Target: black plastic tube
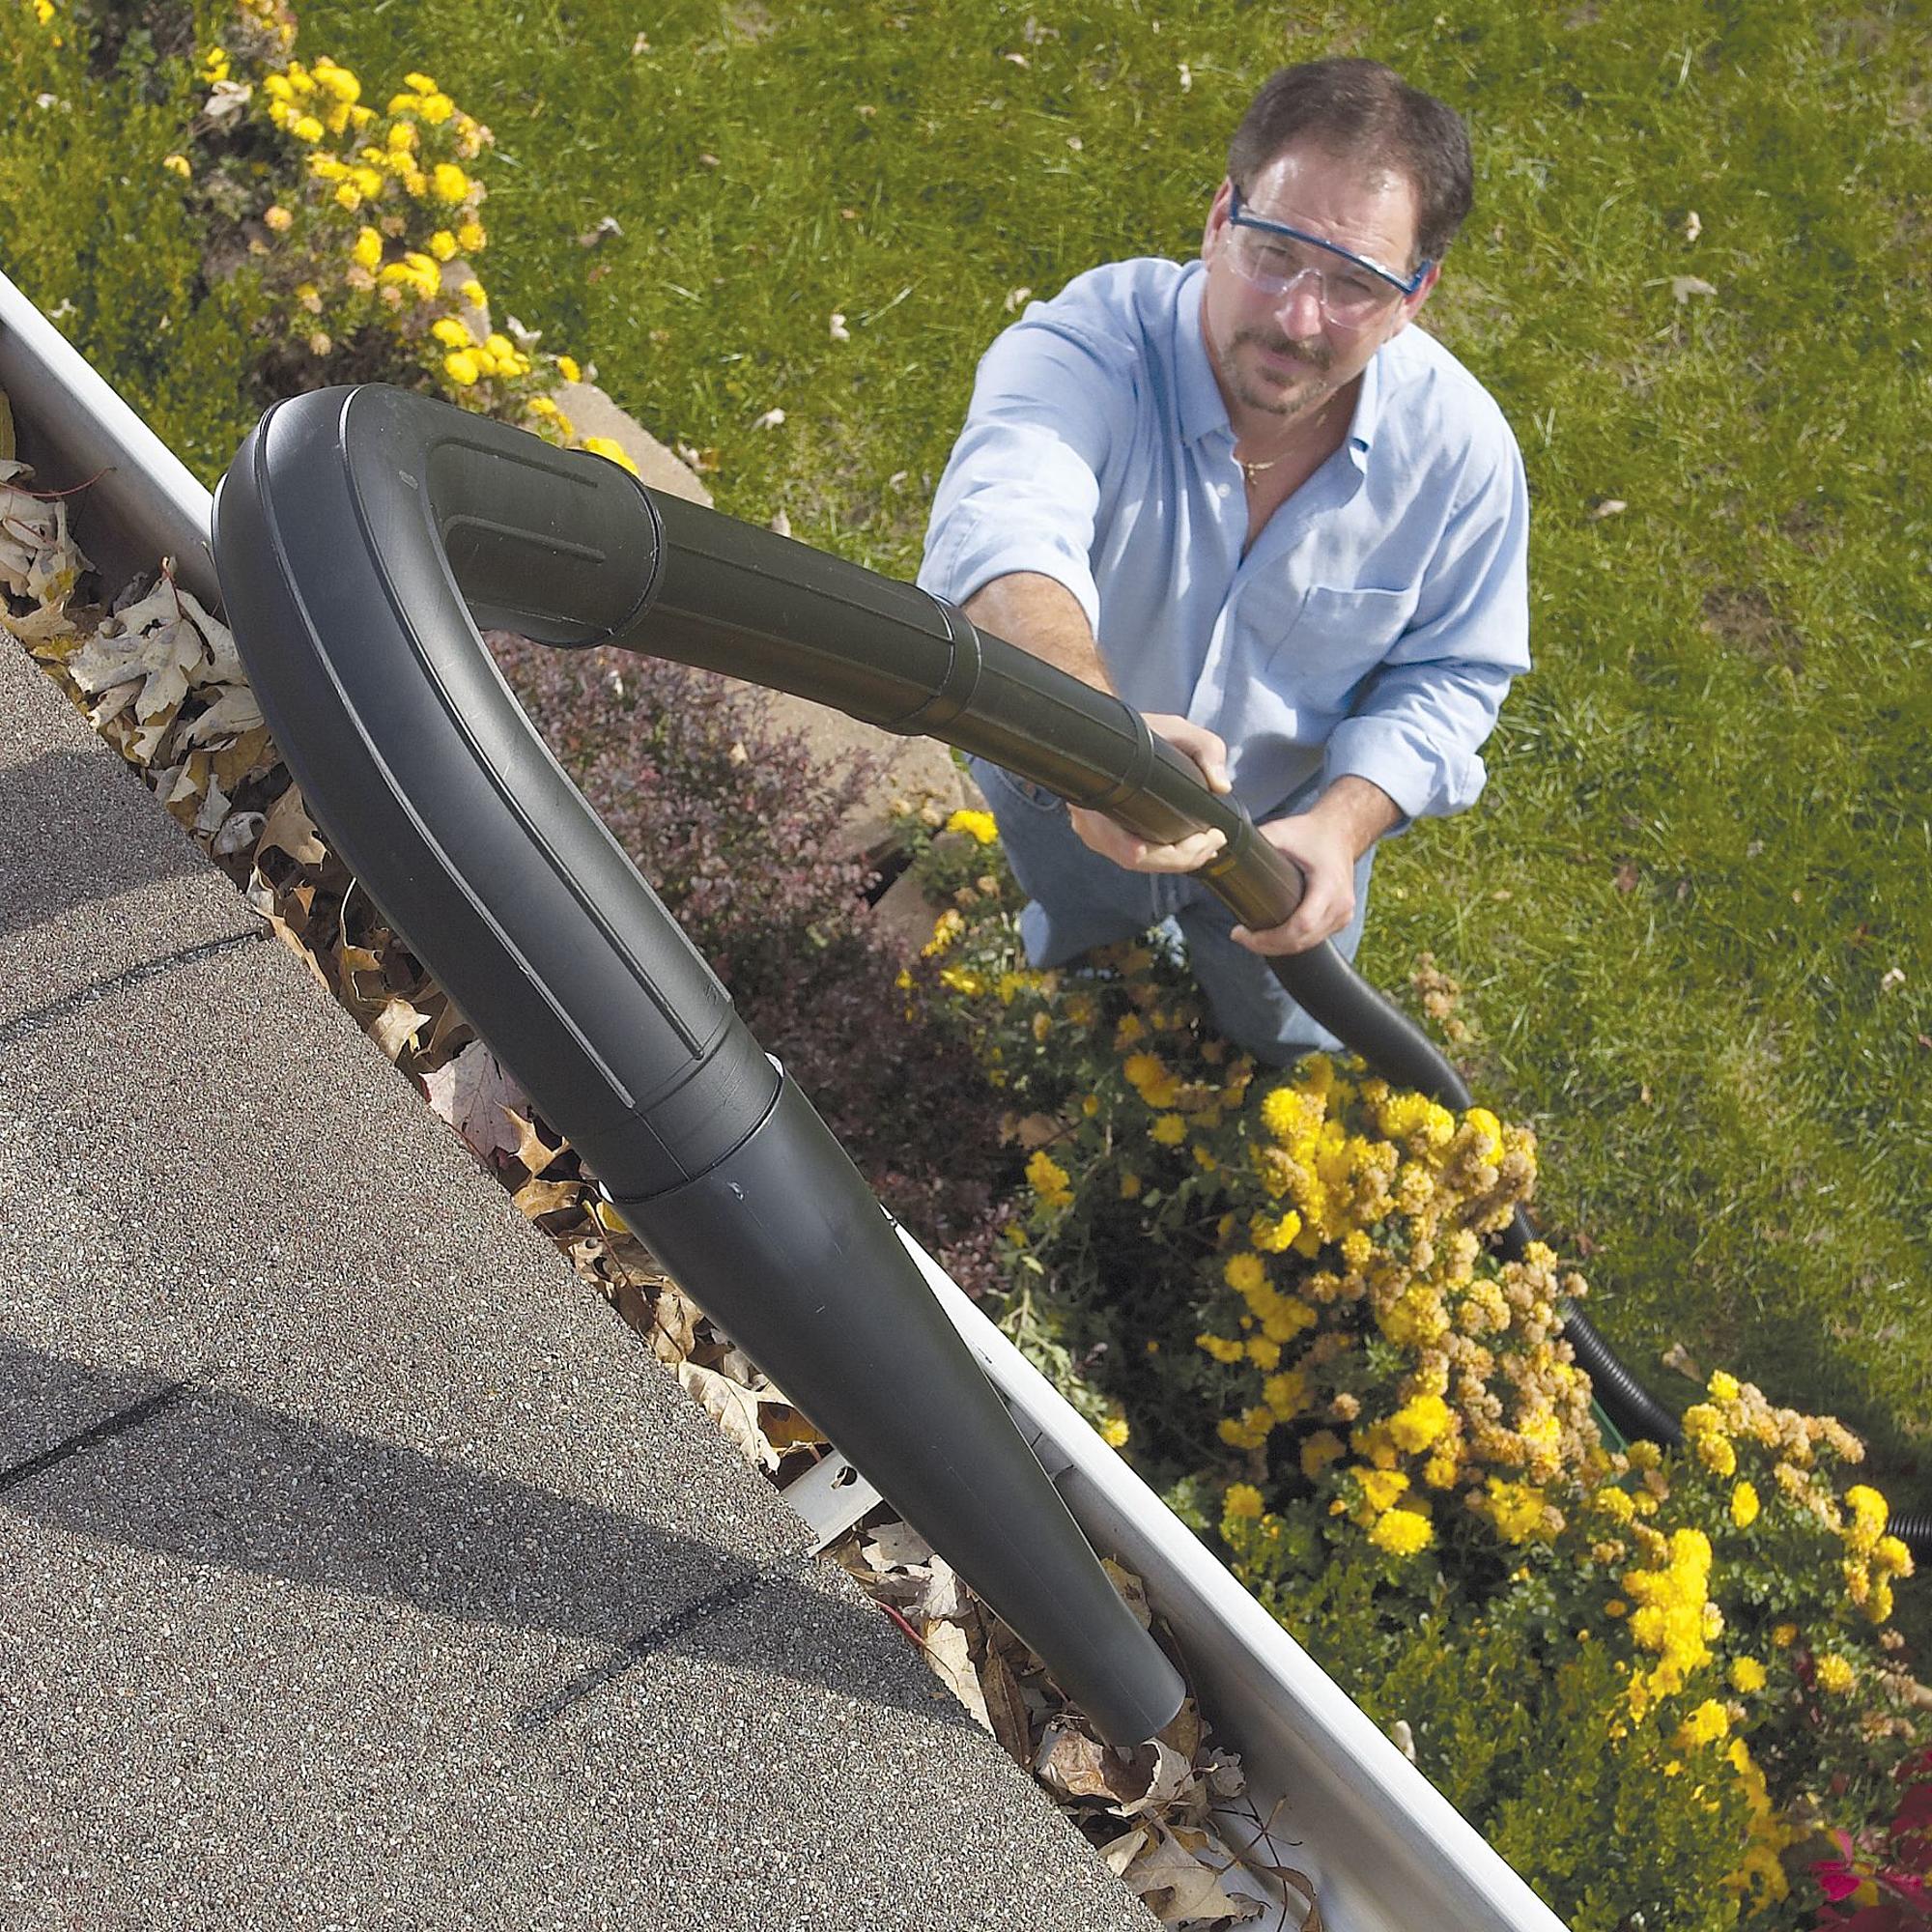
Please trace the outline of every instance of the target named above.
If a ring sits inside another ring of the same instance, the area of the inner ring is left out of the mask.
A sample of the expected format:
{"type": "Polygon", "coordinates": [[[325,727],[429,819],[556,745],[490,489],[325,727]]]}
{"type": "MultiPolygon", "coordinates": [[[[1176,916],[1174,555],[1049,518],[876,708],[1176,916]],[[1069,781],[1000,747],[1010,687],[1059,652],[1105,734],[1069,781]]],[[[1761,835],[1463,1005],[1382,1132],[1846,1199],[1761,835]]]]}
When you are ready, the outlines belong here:
{"type": "MultiPolygon", "coordinates": [[[[1260,836],[1238,802],[1208,792],[1193,762],[1152,736],[1140,713],[973,625],[959,611],[917,588],[678,498],[655,494],[613,465],[549,446],[426,400],[375,390],[332,393],[345,420],[359,415],[375,490],[384,463],[398,465],[408,490],[440,470],[443,482],[424,495],[454,502],[454,478],[474,493],[473,469],[504,456],[520,468],[514,508],[503,486],[490,486],[501,514],[443,516],[449,562],[477,619],[559,646],[610,643],[787,690],[899,734],[928,734],[1000,764],[1151,839],[1170,839],[1205,826],[1222,831],[1225,846],[1199,874],[1243,923],[1262,929],[1287,919],[1302,893],[1297,869],[1260,836]],[[383,396],[380,440],[376,406],[356,398],[383,396]]],[[[1465,1083],[1424,1033],[1326,945],[1270,962],[1290,996],[1394,1084],[1416,1089],[1460,1111],[1472,1103],[1465,1083]]],[[[1677,1441],[1676,1418],[1644,1390],[1577,1310],[1564,1309],[1565,1328],[1611,1423],[1625,1434],[1677,1441]]],[[[387,532],[391,513],[405,552],[423,513],[390,482],[387,508],[370,529],[387,532]]],[[[1902,1513],[1892,1526],[1920,1554],[1932,1553],[1923,1515],[1902,1513]]],[[[1519,1255],[1532,1231],[1520,1215],[1504,1245],[1519,1255]]],[[[401,556],[399,577],[421,579],[428,564],[401,556]]]]}
{"type": "Polygon", "coordinates": [[[1119,1596],[992,1386],[844,1151],[737,1016],[724,990],[545,749],[496,670],[469,613],[557,645],[583,644],[631,629],[663,577],[652,502],[623,469],[416,395],[368,386],[314,393],[271,408],[234,460],[214,501],[214,551],[226,610],[253,689],[310,810],[357,879],[555,1126],[567,1134],[633,1227],[915,1527],[1034,1648],[1106,1740],[1137,1744],[1170,1721],[1184,1692],[1180,1677],[1119,1596]]]}

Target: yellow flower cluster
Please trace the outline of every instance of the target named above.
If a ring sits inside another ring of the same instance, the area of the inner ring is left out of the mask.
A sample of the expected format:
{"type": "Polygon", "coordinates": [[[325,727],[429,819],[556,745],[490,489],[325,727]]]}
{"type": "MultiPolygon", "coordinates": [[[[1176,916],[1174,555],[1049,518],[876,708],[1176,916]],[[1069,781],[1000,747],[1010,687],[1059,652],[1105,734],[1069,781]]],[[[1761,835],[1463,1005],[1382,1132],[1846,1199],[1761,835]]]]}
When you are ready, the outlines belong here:
{"type": "MultiPolygon", "coordinates": [[[[1779,1854],[1794,1837],[1747,1747],[1758,1730],[1780,1740],[1791,1687],[1810,1681],[1842,1726],[1884,1722],[1889,1665],[1866,1657],[1858,1623],[1884,1621],[1910,1559],[1875,1489],[1838,1490],[1832,1472],[1862,1452],[1838,1423],[1774,1408],[1755,1388],[1720,1372],[1687,1416],[1681,1454],[1639,1441],[1613,1453],[1597,1435],[1587,1383],[1560,1337],[1560,1303],[1587,1292],[1545,1245],[1504,1264],[1490,1242],[1535,1185],[1534,1139],[1479,1107],[1459,1114],[1321,1055],[1249,1094],[1253,1068],[1197,1033],[1176,977],[1145,948],[1127,948],[1077,987],[1045,975],[1024,1013],[1038,1062],[1009,1028],[1011,1077],[1060,1129],[1052,1151],[1027,1163],[1036,1199],[1067,1218],[1041,1239],[1040,1264],[1062,1261],[1061,1228],[1084,1243],[1104,1227],[1082,1218],[1086,1204],[1138,1228],[1152,1268],[1167,1267],[1198,1296],[1197,1350],[1215,1364],[1206,1396],[1235,1465],[1223,1471],[1221,1532],[1238,1575],[1285,1614],[1313,1565],[1373,1552],[1391,1615],[1421,1607],[1471,1550],[1501,1615],[1547,1614],[1546,1598],[1575,1612],[1578,1643],[1605,1639],[1621,1671],[1601,1720],[1611,1739],[1642,1738],[1690,1802],[1714,1803],[1714,1782],[1737,1776],[1750,1822],[1729,1887],[1750,1902],[1780,1895],[1779,1854]],[[1843,1597],[1828,1562],[1823,1578],[1787,1561],[1794,1530],[1843,1561],[1843,1597]]],[[[1011,956],[1011,912],[991,894],[946,933],[955,970],[989,990],[1011,956]]],[[[1794,1759],[1780,1741],[1772,1760],[1782,1793],[1795,1793],[1794,1759]]]]}
{"type": "Polygon", "coordinates": [[[1041,1205],[1050,1209],[1061,1209],[1070,1206],[1073,1200],[1069,1175],[1042,1148],[1032,1152],[1027,1165],[1027,1179],[1041,1205]]]}
{"type": "MultiPolygon", "coordinates": [[[[1838,1498],[1829,1474],[1830,1463],[1861,1462],[1862,1445],[1833,1418],[1811,1416],[1775,1407],[1757,1387],[1721,1371],[1710,1378],[1706,1402],[1692,1406],[1684,1416],[1686,1442],[1700,1466],[1726,1481],[1738,1471],[1741,1445],[1752,1456],[1771,1461],[1773,1481],[1780,1501],[1837,1536],[1843,1545],[1841,1571],[1847,1600],[1873,1624],[1888,1622],[1893,1612],[1893,1580],[1912,1574],[1912,1558],[1901,1539],[1885,1534],[1889,1513],[1884,1496],[1867,1485],[1853,1485],[1838,1498]]],[[[1740,1529],[1748,1527],[1762,1512],[1763,1500],[1753,1481],[1742,1479],[1731,1490],[1728,1514],[1740,1529]]]]}
{"type": "Polygon", "coordinates": [[[1713,1552],[1708,1537],[1700,1530],[1687,1527],[1673,1531],[1657,1568],[1630,1570],[1621,1580],[1634,1607],[1627,1622],[1633,1643],[1659,1660],[1645,1674],[1633,1671],[1628,1700],[1634,1715],[1641,1717],[1654,1701],[1681,1690],[1690,1674],[1712,1661],[1709,1643],[1722,1629],[1721,1612],[1708,1595],[1713,1552]]]}
{"type": "MultiPolygon", "coordinates": [[[[302,322],[299,332],[312,354],[327,355],[338,338],[384,317],[452,398],[517,417],[527,427],[565,443],[577,440],[574,427],[541,388],[582,374],[569,356],[536,358],[527,337],[520,343],[487,326],[487,291],[462,262],[488,245],[479,212],[486,188],[471,167],[494,138],[426,73],[412,72],[381,111],[364,99],[364,83],[352,70],[324,55],[304,64],[258,5],[249,14],[258,49],[265,34],[272,51],[256,92],[254,108],[300,156],[305,190],[270,201],[260,215],[263,234],[296,250],[290,260],[311,262],[341,234],[339,284],[327,275],[300,282],[294,295],[298,310],[327,316],[335,334],[302,322]]],[[[213,83],[228,79],[231,59],[224,48],[206,51],[201,70],[213,83]]],[[[594,451],[636,470],[629,457],[613,442],[594,451]]],[[[255,252],[270,252],[258,236],[255,252]]]]}
{"type": "Polygon", "coordinates": [[[997,824],[992,814],[982,810],[962,808],[952,812],[945,824],[945,831],[968,833],[980,846],[996,842],[998,836],[997,824]]]}
{"type": "Polygon", "coordinates": [[[1804,1835],[1804,1828],[1788,1823],[1771,1799],[1763,1772],[1752,1758],[1745,1737],[1733,1737],[1726,1750],[1726,1760],[1737,1773],[1746,1794],[1748,1820],[1747,1848],[1739,1867],[1723,1881],[1727,1889],[1744,1899],[1749,1911],[1786,1898],[1790,1889],[1782,1864],[1782,1852],[1804,1835]]]}
{"type": "Polygon", "coordinates": [[[936,919],[930,937],[922,949],[922,957],[933,957],[948,952],[965,929],[965,922],[958,909],[948,907],[936,919]]]}
{"type": "MultiPolygon", "coordinates": [[[[1478,1107],[1458,1118],[1426,1095],[1397,1092],[1378,1079],[1350,1080],[1323,1055],[1262,1095],[1249,1164],[1271,1202],[1246,1224],[1254,1252],[1238,1251],[1224,1264],[1224,1279],[1245,1304],[1244,1339],[1209,1330],[1199,1344],[1219,1362],[1275,1370],[1283,1347],[1321,1324],[1296,1360],[1312,1370],[1335,1356],[1365,1312],[1383,1340],[1404,1350],[1411,1367],[1389,1390],[1394,1403],[1379,1418],[1333,1407],[1332,1418],[1353,1424],[1349,1444],[1369,1467],[1390,1469],[1404,1463],[1423,1486],[1442,1491],[1467,1480],[1466,1502],[1512,1543],[1557,1533],[1565,1520],[1545,1490],[1598,1447],[1586,1382],[1557,1336],[1557,1299],[1583,1290],[1575,1275],[1559,1279],[1551,1251],[1535,1245],[1522,1263],[1485,1265],[1482,1235],[1505,1223],[1534,1182],[1534,1142],[1478,1107]],[[1328,1265],[1295,1268],[1290,1293],[1273,1282],[1264,1263],[1277,1255],[1328,1265]],[[1507,1472],[1485,1486],[1484,1469],[1507,1472]]],[[[1254,1448],[1275,1407],[1264,1402],[1224,1419],[1220,1433],[1232,1445],[1254,1448]]],[[[1144,1050],[1131,1055],[1124,1070],[1143,1097],[1179,1079],[1144,1050]]]]}

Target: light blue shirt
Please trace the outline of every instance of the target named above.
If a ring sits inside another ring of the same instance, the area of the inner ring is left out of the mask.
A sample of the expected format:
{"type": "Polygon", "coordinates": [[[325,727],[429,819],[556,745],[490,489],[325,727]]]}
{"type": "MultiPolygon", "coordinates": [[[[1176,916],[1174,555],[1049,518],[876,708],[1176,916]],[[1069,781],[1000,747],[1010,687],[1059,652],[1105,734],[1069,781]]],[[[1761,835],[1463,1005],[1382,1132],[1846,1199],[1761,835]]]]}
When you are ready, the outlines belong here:
{"type": "Polygon", "coordinates": [[[1366,366],[1347,440],[1274,514],[1244,557],[1248,505],[1231,426],[1202,335],[1203,264],[1139,258],[1084,273],[1051,301],[1033,303],[981,358],[967,422],[937,490],[919,583],[957,604],[1001,575],[1037,571],[1065,584],[1086,611],[1115,690],[1139,710],[1183,715],[1228,741],[1236,796],[1261,820],[1350,773],[1373,781],[1410,817],[1460,811],[1477,799],[1487,777],[1480,753],[1513,675],[1527,668],[1527,490],[1519,449],[1500,410],[1473,377],[1418,325],[1398,333],[1366,366]]]}

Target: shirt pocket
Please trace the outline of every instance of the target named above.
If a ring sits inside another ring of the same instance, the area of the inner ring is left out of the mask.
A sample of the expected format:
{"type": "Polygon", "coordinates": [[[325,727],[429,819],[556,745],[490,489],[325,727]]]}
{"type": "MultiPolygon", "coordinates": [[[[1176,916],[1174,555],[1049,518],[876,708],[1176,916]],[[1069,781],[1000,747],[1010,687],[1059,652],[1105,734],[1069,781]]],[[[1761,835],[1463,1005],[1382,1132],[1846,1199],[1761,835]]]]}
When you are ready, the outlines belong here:
{"type": "Polygon", "coordinates": [[[1359,685],[1384,661],[1406,628],[1416,605],[1413,591],[1342,587],[1309,586],[1295,618],[1268,659],[1267,681],[1296,709],[1345,713],[1359,685]]]}

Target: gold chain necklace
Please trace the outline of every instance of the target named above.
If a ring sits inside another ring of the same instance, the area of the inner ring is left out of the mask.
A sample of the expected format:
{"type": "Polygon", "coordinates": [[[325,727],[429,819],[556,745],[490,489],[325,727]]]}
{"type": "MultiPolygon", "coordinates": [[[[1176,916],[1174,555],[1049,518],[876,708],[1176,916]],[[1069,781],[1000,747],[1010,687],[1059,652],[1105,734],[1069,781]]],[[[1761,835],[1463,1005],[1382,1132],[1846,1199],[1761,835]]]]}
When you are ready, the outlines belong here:
{"type": "MultiPolygon", "coordinates": [[[[1235,460],[1242,471],[1247,487],[1252,489],[1260,475],[1277,465],[1289,451],[1283,451],[1273,458],[1251,462],[1236,456],[1235,460]]],[[[1324,402],[1309,421],[1308,428],[1320,432],[1332,407],[1332,402],[1324,402]]]]}

